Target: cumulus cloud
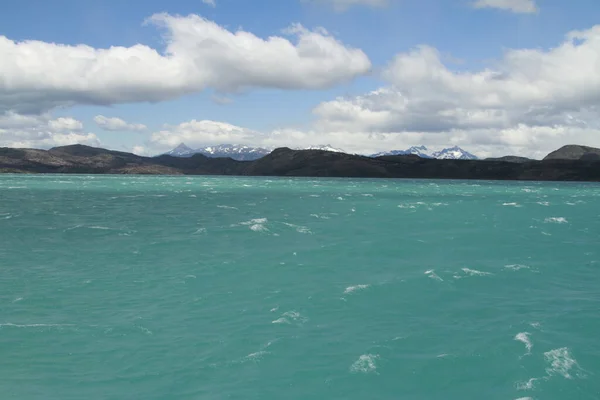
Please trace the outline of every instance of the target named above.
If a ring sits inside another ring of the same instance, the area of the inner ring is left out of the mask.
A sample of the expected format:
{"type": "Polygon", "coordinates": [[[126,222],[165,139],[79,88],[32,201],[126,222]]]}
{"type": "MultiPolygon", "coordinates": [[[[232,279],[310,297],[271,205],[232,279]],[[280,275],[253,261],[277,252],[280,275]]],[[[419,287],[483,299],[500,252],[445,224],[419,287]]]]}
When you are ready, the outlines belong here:
{"type": "Polygon", "coordinates": [[[317,127],[323,131],[369,132],[388,133],[418,132],[437,142],[443,141],[532,152],[536,146],[545,151],[570,139],[576,139],[583,144],[600,145],[600,70],[598,62],[600,58],[600,25],[587,30],[569,33],[560,45],[549,50],[530,49],[508,50],[495,67],[473,72],[453,72],[442,63],[440,53],[430,46],[421,46],[409,52],[397,55],[384,71],[383,76],[389,83],[387,87],[362,95],[349,98],[340,98],[320,104],[313,111],[318,118],[317,127]]]}
{"type": "Polygon", "coordinates": [[[102,129],[108,131],[142,131],[147,129],[146,125],[140,124],[134,124],[128,123],[122,119],[115,117],[106,117],[102,115],[98,115],[94,117],[94,122],[102,129]]]}
{"type": "Polygon", "coordinates": [[[163,52],[142,44],[126,47],[95,48],[87,45],[64,45],[33,40],[15,41],[0,35],[0,99],[0,112],[8,110],[20,113],[42,113],[57,107],[79,104],[107,105],[136,102],[157,102],[174,98],[210,87],[222,93],[231,93],[256,87],[286,89],[322,89],[350,80],[369,71],[372,65],[363,51],[346,46],[322,28],[311,30],[296,23],[283,32],[283,36],[272,36],[264,39],[243,30],[231,31],[197,15],[179,16],[155,14],[146,22],[160,28],[167,46],[163,52]]]}
{"type": "Polygon", "coordinates": [[[0,147],[45,148],[49,148],[57,146],[76,144],[85,144],[99,147],[100,143],[97,136],[92,133],[87,133],[83,131],[83,124],[78,120],[68,117],[62,117],[54,119],[48,114],[40,115],[22,115],[14,113],[8,113],[4,114],[0,114],[0,147]]]}
{"type": "Polygon", "coordinates": [[[322,4],[326,4],[332,7],[335,11],[342,12],[353,6],[358,6],[358,5],[374,7],[383,7],[388,4],[388,0],[301,0],[304,2],[318,3],[322,4]]]}
{"type": "Polygon", "coordinates": [[[535,0],[477,0],[473,3],[473,7],[478,8],[494,8],[509,11],[516,13],[535,13],[539,10],[536,5],[535,0]]]}

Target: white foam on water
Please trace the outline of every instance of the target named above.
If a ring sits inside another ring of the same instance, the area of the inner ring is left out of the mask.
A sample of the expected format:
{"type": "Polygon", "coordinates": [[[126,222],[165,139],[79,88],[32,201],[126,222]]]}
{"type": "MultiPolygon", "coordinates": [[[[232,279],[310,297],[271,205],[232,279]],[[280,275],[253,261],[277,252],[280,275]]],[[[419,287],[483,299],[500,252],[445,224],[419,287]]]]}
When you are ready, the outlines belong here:
{"type": "Polygon", "coordinates": [[[290,321],[283,317],[277,319],[272,321],[271,323],[274,324],[290,324],[290,321]]]}
{"type": "Polygon", "coordinates": [[[139,328],[144,334],[149,335],[153,335],[153,332],[146,328],[142,326],[138,326],[139,328]]]}
{"type": "Polygon", "coordinates": [[[260,351],[249,354],[243,359],[246,361],[259,361],[267,354],[269,354],[269,352],[262,350],[264,351],[260,351]]]}
{"type": "Polygon", "coordinates": [[[374,354],[363,354],[351,365],[350,370],[353,373],[372,373],[376,372],[377,367],[376,362],[380,355],[374,354]]]}
{"type": "Polygon", "coordinates": [[[320,195],[316,194],[313,194],[309,195],[309,197],[320,197],[320,195]]]}
{"type": "Polygon", "coordinates": [[[416,207],[416,206],[409,204],[402,204],[398,205],[398,208],[407,209],[415,209],[416,207]]]}
{"type": "Polygon", "coordinates": [[[238,210],[238,208],[230,206],[224,205],[217,205],[217,208],[226,209],[238,210]]]}
{"type": "Polygon", "coordinates": [[[274,312],[279,310],[279,306],[277,306],[271,309],[270,308],[270,312],[274,312]]]}
{"type": "Polygon", "coordinates": [[[521,397],[516,399],[514,400],[535,400],[531,397],[521,397]]]}
{"type": "Polygon", "coordinates": [[[196,276],[191,274],[187,275],[184,277],[187,279],[196,279],[196,276]]]}
{"type": "Polygon", "coordinates": [[[71,324],[20,324],[6,323],[2,323],[1,325],[0,323],[0,328],[3,327],[24,328],[49,327],[71,327],[75,325],[71,324]]]}
{"type": "Polygon", "coordinates": [[[367,197],[373,197],[373,194],[365,193],[366,194],[362,194],[362,196],[367,197]]]}
{"type": "Polygon", "coordinates": [[[551,234],[546,232],[544,232],[542,231],[541,233],[546,236],[551,236],[551,234]]]}
{"type": "Polygon", "coordinates": [[[537,204],[544,206],[549,206],[550,204],[549,202],[545,201],[540,201],[542,202],[537,202],[537,204]]]}
{"type": "Polygon", "coordinates": [[[283,222],[284,225],[294,228],[297,232],[307,234],[312,234],[311,230],[307,227],[293,224],[289,223],[283,222]]]}
{"type": "Polygon", "coordinates": [[[428,270],[423,273],[429,277],[429,278],[440,281],[443,281],[443,279],[437,275],[434,271],[435,270],[428,270]]]}
{"type": "Polygon", "coordinates": [[[531,333],[527,332],[519,332],[514,338],[514,340],[524,343],[527,350],[527,354],[531,354],[531,350],[533,346],[533,345],[529,337],[531,333]]]}
{"type": "Polygon", "coordinates": [[[540,378],[530,378],[528,381],[524,382],[517,382],[516,386],[517,390],[530,390],[534,389],[535,385],[535,382],[540,378]]]}
{"type": "Polygon", "coordinates": [[[189,197],[194,198],[198,197],[197,196],[192,194],[193,195],[189,195],[189,197]]]}
{"type": "Polygon", "coordinates": [[[253,231],[258,232],[263,232],[268,230],[264,225],[260,224],[255,224],[251,226],[250,225],[250,229],[253,231]]]}
{"type": "Polygon", "coordinates": [[[23,297],[19,297],[15,299],[11,302],[13,303],[16,303],[22,301],[23,299],[23,297]]]}
{"type": "Polygon", "coordinates": [[[204,233],[206,232],[206,228],[200,227],[202,228],[198,228],[193,234],[197,234],[204,233]]]}
{"type": "Polygon", "coordinates": [[[533,323],[528,324],[532,327],[536,329],[540,329],[541,328],[541,324],[538,322],[531,322],[533,323]]]}
{"type": "Polygon", "coordinates": [[[506,265],[505,264],[504,269],[508,269],[517,271],[523,269],[530,269],[530,267],[526,265],[518,264],[513,264],[511,265],[506,265]]]}
{"type": "Polygon", "coordinates": [[[344,200],[345,200],[345,199],[341,197],[337,197],[337,200],[341,200],[339,201],[344,200]]]}
{"type": "Polygon", "coordinates": [[[488,276],[493,275],[492,273],[480,271],[472,269],[466,268],[462,268],[462,271],[466,274],[472,276],[488,276]]]}
{"type": "Polygon", "coordinates": [[[571,379],[573,378],[570,372],[573,368],[580,369],[578,363],[572,356],[567,346],[562,348],[554,349],[544,353],[544,358],[549,365],[546,369],[546,373],[551,376],[558,374],[567,379],[571,379]]]}
{"type": "Polygon", "coordinates": [[[344,292],[344,294],[348,294],[352,293],[356,291],[367,289],[370,285],[366,284],[358,284],[360,285],[351,286],[347,287],[344,292]]]}
{"type": "Polygon", "coordinates": [[[522,206],[515,202],[511,202],[507,203],[504,203],[501,205],[505,206],[520,207],[522,207],[522,206]]]}
{"type": "Polygon", "coordinates": [[[256,218],[256,219],[249,220],[251,221],[242,222],[241,225],[251,225],[260,224],[264,224],[268,222],[268,219],[266,218],[256,218]]]}
{"type": "Polygon", "coordinates": [[[550,218],[546,218],[545,221],[547,223],[557,223],[561,224],[568,223],[568,221],[563,217],[548,217],[550,218]]]}

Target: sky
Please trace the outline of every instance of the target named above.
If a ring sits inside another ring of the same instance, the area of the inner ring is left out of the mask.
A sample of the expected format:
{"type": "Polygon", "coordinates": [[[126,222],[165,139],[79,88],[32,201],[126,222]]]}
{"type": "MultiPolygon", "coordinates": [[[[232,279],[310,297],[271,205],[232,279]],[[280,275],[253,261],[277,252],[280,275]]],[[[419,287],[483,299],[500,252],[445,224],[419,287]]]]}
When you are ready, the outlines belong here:
{"type": "Polygon", "coordinates": [[[353,153],[368,154],[424,144],[434,150],[457,145],[481,157],[515,155],[539,158],[566,144],[579,144],[600,147],[600,25],[597,0],[179,0],[162,1],[82,0],[10,0],[0,3],[0,147],[48,148],[78,143],[147,155],[161,154],[183,142],[192,148],[231,143],[267,148],[329,145],[353,153]]]}

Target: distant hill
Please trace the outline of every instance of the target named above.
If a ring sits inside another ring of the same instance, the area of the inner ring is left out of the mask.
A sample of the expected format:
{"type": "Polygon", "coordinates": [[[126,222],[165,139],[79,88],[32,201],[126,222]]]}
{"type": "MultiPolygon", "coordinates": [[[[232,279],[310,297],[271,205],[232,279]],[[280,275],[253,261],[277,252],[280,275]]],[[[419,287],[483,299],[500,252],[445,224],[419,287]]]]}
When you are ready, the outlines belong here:
{"type": "Polygon", "coordinates": [[[213,158],[200,154],[195,154],[189,157],[176,157],[169,155],[154,157],[141,157],[133,154],[80,145],[71,145],[47,150],[0,148],[0,172],[13,173],[70,173],[95,174],[215,175],[270,176],[343,177],[435,179],[531,180],[600,181],[600,160],[588,159],[584,155],[578,160],[551,159],[524,163],[486,160],[425,159],[415,155],[384,156],[376,158],[322,150],[294,150],[287,148],[280,148],[259,159],[252,161],[238,161],[231,158],[213,158]]]}
{"type": "Polygon", "coordinates": [[[486,158],[485,161],[500,161],[504,162],[523,163],[532,161],[536,161],[534,160],[529,158],[517,156],[502,156],[504,157],[490,158],[486,158]]]}
{"type": "Polygon", "coordinates": [[[543,160],[590,160],[588,161],[596,160],[600,160],[600,149],[592,147],[576,145],[566,145],[555,151],[547,155],[543,160]]]}

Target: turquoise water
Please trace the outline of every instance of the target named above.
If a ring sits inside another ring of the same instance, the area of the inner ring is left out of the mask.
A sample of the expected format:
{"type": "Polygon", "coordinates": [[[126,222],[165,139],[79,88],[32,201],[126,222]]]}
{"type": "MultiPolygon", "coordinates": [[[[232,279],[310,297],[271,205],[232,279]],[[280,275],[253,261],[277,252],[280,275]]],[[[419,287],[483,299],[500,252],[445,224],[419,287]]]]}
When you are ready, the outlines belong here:
{"type": "Polygon", "coordinates": [[[600,186],[595,184],[383,180],[193,177],[2,175],[0,185],[0,399],[600,399],[600,186]]]}

